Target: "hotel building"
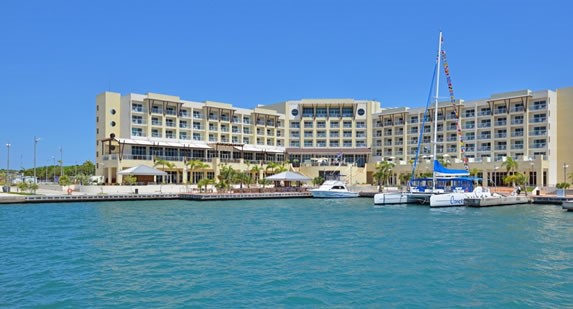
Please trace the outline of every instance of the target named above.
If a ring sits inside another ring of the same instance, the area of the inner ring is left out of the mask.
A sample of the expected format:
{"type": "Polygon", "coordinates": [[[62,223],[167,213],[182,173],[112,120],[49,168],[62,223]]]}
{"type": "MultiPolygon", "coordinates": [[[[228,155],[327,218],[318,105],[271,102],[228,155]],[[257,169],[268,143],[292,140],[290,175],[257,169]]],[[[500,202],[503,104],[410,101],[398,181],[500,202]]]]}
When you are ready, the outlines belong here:
{"type": "Polygon", "coordinates": [[[378,101],[346,99],[308,99],[289,101],[248,109],[235,107],[226,103],[185,101],[178,97],[151,93],[122,95],[111,92],[102,93],[96,97],[96,158],[97,174],[104,176],[106,183],[122,183],[122,176],[117,172],[141,164],[152,166],[158,157],[175,165],[166,171],[172,183],[195,183],[202,177],[216,178],[222,164],[229,164],[235,169],[246,171],[255,164],[265,168],[269,162],[290,162],[289,166],[310,177],[321,176],[325,177],[341,175],[351,184],[373,183],[372,177],[377,162],[385,160],[395,163],[389,183],[399,185],[404,174],[409,175],[419,146],[419,174],[431,170],[434,122],[437,121],[437,156],[454,168],[463,168],[465,158],[470,169],[479,169],[479,175],[492,184],[501,185],[506,172],[502,165],[508,156],[518,161],[520,171],[529,176],[528,183],[540,186],[550,186],[563,181],[569,163],[573,163],[572,123],[573,113],[573,87],[555,90],[532,91],[528,90],[495,94],[486,99],[472,101],[442,102],[438,104],[438,117],[434,120],[434,105],[427,111],[423,108],[382,108],[378,101]],[[184,163],[191,159],[203,161],[209,166],[202,171],[188,171],[184,163]],[[459,135],[463,137],[463,152],[459,135]],[[456,118],[455,107],[460,112],[456,118]]]}

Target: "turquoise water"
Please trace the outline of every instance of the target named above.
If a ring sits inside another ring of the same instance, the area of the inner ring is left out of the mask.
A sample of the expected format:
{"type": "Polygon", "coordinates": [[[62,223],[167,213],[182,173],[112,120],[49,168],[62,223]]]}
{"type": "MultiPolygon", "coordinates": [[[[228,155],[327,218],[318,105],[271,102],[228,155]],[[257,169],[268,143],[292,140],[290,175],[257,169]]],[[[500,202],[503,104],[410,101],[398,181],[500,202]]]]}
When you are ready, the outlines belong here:
{"type": "Polygon", "coordinates": [[[84,308],[89,307],[123,308],[192,307],[405,307],[544,307],[561,308],[573,306],[573,214],[562,211],[559,206],[529,205],[476,209],[466,208],[432,209],[422,206],[397,206],[374,208],[371,199],[325,200],[297,199],[221,202],[153,201],[20,205],[0,207],[0,307],[84,308]]]}

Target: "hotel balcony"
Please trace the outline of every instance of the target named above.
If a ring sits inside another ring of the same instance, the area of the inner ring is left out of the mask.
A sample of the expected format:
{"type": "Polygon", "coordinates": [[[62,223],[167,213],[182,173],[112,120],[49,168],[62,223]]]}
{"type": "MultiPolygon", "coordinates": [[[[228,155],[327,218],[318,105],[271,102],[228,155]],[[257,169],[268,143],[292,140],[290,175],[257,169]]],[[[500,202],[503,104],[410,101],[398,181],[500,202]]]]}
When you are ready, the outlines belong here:
{"type": "Polygon", "coordinates": [[[524,112],[525,110],[526,109],[522,106],[517,106],[510,108],[510,113],[519,112],[524,112]]]}
{"type": "Polygon", "coordinates": [[[542,123],[547,121],[547,118],[545,117],[541,118],[534,118],[529,121],[532,123],[542,123]]]}

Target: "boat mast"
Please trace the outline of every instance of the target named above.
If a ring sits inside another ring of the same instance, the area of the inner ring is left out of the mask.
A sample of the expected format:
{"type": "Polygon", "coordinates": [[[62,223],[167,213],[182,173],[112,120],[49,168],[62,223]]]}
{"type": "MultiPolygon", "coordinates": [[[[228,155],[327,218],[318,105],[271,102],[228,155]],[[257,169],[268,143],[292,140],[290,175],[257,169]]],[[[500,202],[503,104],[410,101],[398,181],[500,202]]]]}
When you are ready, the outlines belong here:
{"type": "MultiPolygon", "coordinates": [[[[438,111],[439,89],[440,66],[441,64],[441,59],[442,37],[442,33],[441,30],[439,34],[438,51],[436,71],[436,77],[435,100],[435,105],[433,137],[433,150],[432,165],[437,156],[437,133],[438,111]]],[[[432,192],[435,192],[436,186],[436,175],[434,170],[432,176],[432,192]]]]}

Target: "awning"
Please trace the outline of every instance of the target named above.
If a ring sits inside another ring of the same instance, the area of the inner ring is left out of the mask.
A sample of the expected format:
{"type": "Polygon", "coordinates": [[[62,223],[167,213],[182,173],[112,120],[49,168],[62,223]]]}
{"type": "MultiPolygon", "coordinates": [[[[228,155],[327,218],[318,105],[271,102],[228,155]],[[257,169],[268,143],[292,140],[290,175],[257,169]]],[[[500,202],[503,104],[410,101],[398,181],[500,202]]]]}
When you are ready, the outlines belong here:
{"type": "Polygon", "coordinates": [[[278,147],[266,146],[262,146],[245,144],[243,147],[234,146],[235,149],[250,152],[257,152],[276,153],[283,153],[285,152],[284,148],[278,147]]]}
{"type": "Polygon", "coordinates": [[[180,147],[193,148],[212,149],[207,144],[199,141],[179,142],[165,142],[167,141],[152,142],[148,140],[124,139],[118,139],[119,142],[124,144],[135,145],[159,146],[168,147],[180,147]]]}
{"type": "Polygon", "coordinates": [[[310,154],[315,156],[318,155],[325,155],[327,154],[336,155],[343,154],[341,155],[364,154],[371,154],[370,148],[287,148],[286,151],[289,154],[310,154]]]}
{"type": "Polygon", "coordinates": [[[167,173],[163,171],[147,166],[143,165],[137,165],[139,166],[132,167],[118,172],[118,174],[123,175],[148,176],[158,176],[167,175],[167,173]]]}
{"type": "Polygon", "coordinates": [[[299,181],[303,182],[311,180],[311,178],[298,173],[289,171],[285,171],[278,174],[267,177],[266,176],[266,180],[275,181],[299,181]]]}

